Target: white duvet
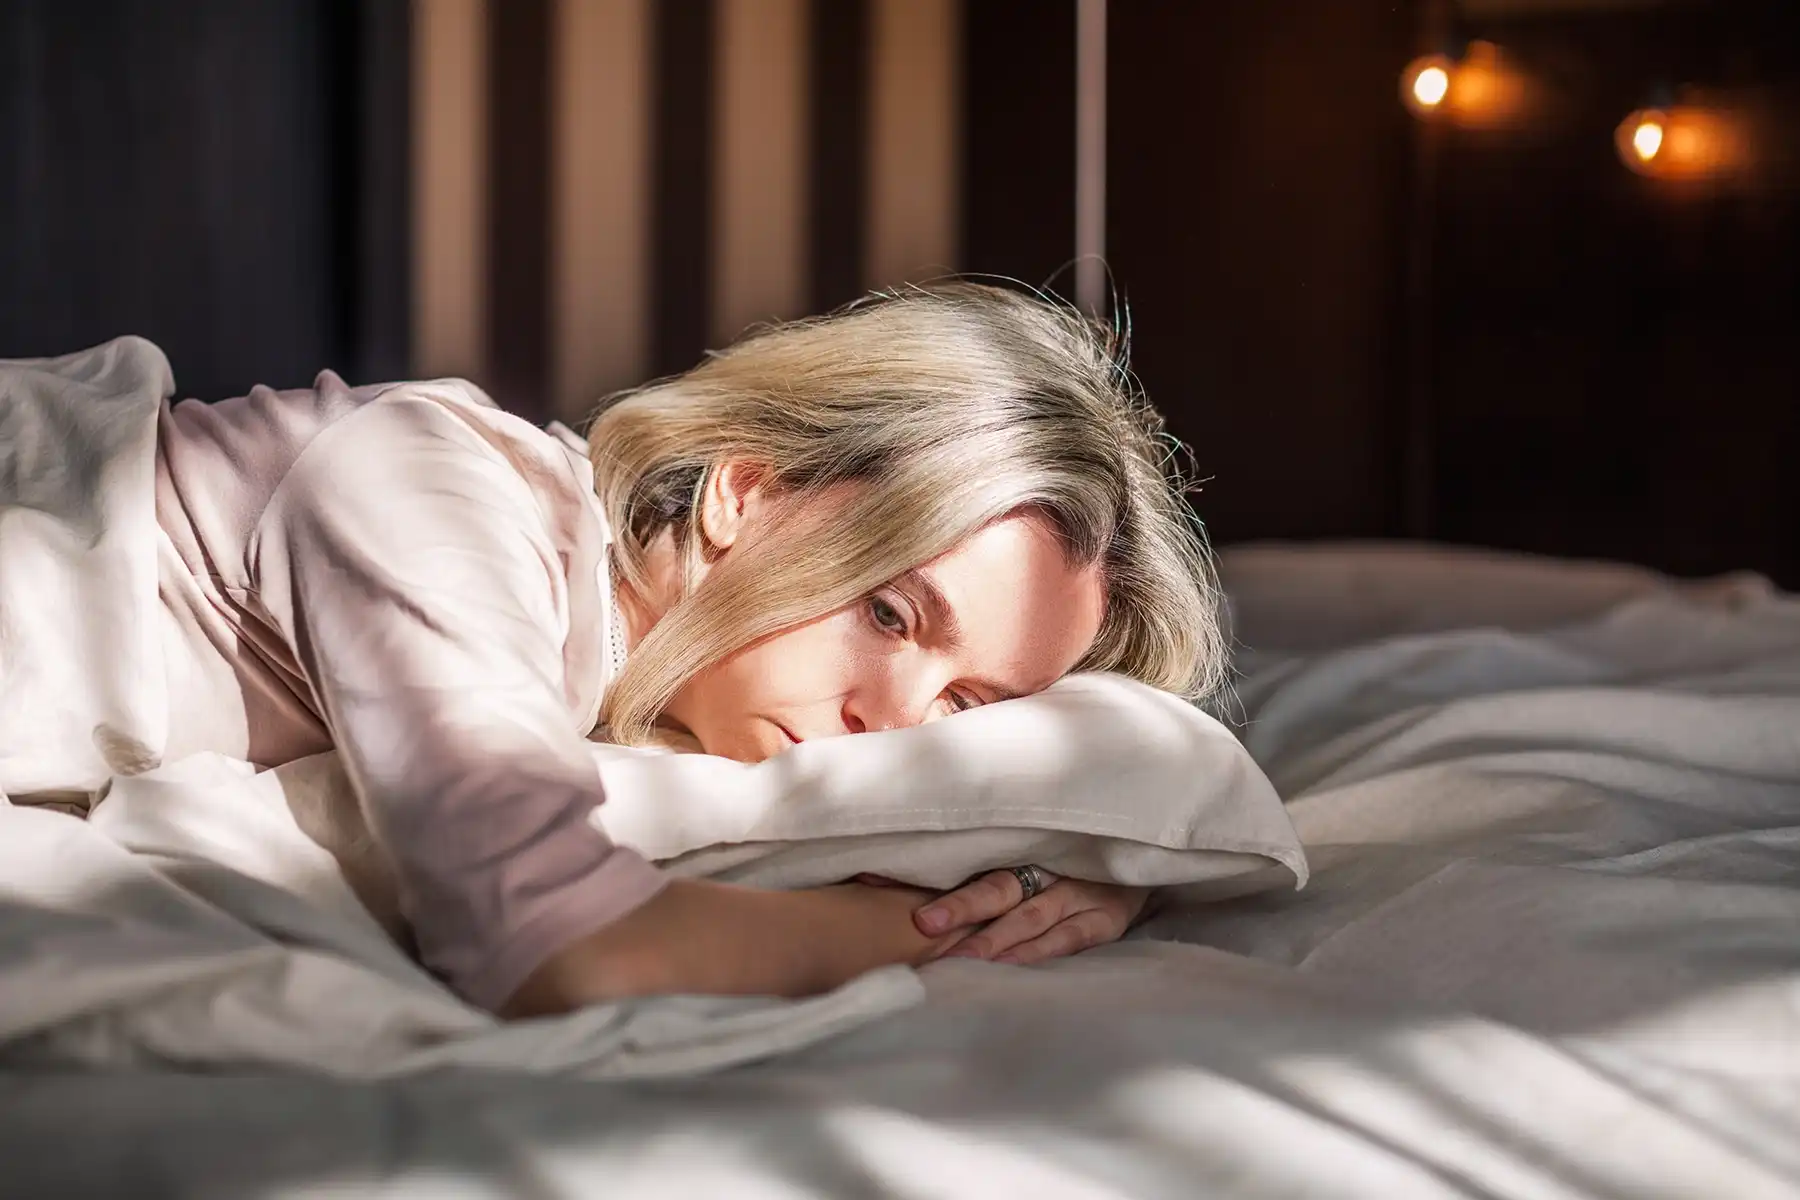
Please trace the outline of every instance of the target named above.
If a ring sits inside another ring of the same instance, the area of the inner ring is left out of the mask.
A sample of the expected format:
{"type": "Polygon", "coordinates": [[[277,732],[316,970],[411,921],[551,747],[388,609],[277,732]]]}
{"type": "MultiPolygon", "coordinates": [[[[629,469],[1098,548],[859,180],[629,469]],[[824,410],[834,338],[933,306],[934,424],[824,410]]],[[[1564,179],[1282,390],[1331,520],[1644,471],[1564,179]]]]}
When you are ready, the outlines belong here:
{"type": "Polygon", "coordinates": [[[1620,570],[1376,549],[1329,552],[1256,551],[1227,557],[1239,637],[1251,645],[1241,689],[1246,736],[1290,801],[1314,864],[1308,890],[1222,896],[1238,884],[1212,884],[1151,921],[1142,937],[1040,970],[946,962],[923,971],[924,1001],[831,1039],[720,1075],[629,1087],[571,1079],[463,1073],[352,1085],[314,1076],[0,1075],[0,1153],[20,1194],[105,1195],[146,1176],[185,1194],[499,1196],[968,1196],[1791,1197],[1800,1189],[1800,605],[1748,579],[1688,589],[1620,570]]]}

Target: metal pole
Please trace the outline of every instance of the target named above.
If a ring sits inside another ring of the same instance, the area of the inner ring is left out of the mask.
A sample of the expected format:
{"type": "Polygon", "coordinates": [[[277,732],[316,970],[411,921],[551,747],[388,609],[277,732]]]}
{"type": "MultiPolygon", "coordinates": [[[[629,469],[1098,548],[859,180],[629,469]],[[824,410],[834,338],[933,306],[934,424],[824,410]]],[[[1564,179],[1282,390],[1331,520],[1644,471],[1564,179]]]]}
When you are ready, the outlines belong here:
{"type": "Polygon", "coordinates": [[[1107,0],[1077,0],[1076,85],[1075,302],[1090,314],[1101,315],[1106,304],[1105,241],[1106,201],[1106,64],[1107,0]]]}

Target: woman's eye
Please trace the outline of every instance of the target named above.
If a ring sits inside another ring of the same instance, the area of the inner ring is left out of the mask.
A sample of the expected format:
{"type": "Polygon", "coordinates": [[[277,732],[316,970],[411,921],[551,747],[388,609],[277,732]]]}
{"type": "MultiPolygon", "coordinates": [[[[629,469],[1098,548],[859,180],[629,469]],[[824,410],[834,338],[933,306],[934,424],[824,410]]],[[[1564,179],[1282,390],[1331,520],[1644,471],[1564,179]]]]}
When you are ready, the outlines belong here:
{"type": "Polygon", "coordinates": [[[979,701],[975,699],[958,692],[948,692],[952,712],[958,713],[967,711],[979,705],[979,701]]]}
{"type": "Polygon", "coordinates": [[[888,632],[902,635],[907,632],[907,624],[904,616],[896,606],[877,596],[870,599],[869,610],[872,618],[879,627],[888,632]]]}

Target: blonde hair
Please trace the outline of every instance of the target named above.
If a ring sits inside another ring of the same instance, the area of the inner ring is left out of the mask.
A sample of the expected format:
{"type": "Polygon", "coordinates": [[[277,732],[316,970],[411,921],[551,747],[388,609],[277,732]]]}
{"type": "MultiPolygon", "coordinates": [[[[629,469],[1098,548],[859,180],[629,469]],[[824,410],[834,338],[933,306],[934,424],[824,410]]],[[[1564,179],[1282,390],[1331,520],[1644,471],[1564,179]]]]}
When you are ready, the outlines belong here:
{"type": "Polygon", "coordinates": [[[684,593],[637,647],[605,698],[603,720],[612,738],[629,744],[652,740],[655,719],[688,679],[743,647],[851,604],[902,573],[944,554],[992,521],[1029,509],[1047,515],[1076,565],[1100,564],[1107,596],[1101,630],[1077,670],[1115,671],[1199,701],[1220,687],[1227,667],[1212,563],[1174,462],[1176,444],[1128,371],[1123,335],[1044,295],[960,280],[875,294],[827,316],[763,327],[683,374],[606,398],[587,429],[599,498],[615,532],[617,568],[638,594],[651,594],[645,554],[660,533],[671,531],[687,565],[684,593]],[[701,500],[710,471],[733,459],[761,465],[776,495],[796,495],[836,483],[859,482],[844,502],[789,528],[752,562],[726,555],[696,588],[693,567],[708,551],[700,525],[701,500]]]}

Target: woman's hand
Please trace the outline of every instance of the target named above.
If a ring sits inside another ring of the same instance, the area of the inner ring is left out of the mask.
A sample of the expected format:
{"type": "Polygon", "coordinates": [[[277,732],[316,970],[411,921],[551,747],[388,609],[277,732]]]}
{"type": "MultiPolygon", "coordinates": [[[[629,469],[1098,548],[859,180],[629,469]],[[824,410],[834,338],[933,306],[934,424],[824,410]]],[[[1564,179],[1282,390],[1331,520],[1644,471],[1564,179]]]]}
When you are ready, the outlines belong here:
{"type": "Polygon", "coordinates": [[[1058,878],[1040,893],[1026,901],[1018,878],[1010,871],[997,869],[921,907],[914,916],[920,930],[928,935],[976,927],[942,953],[946,957],[973,957],[1005,963],[1028,964],[1068,955],[1120,938],[1142,912],[1150,895],[1150,889],[1058,878]]]}

